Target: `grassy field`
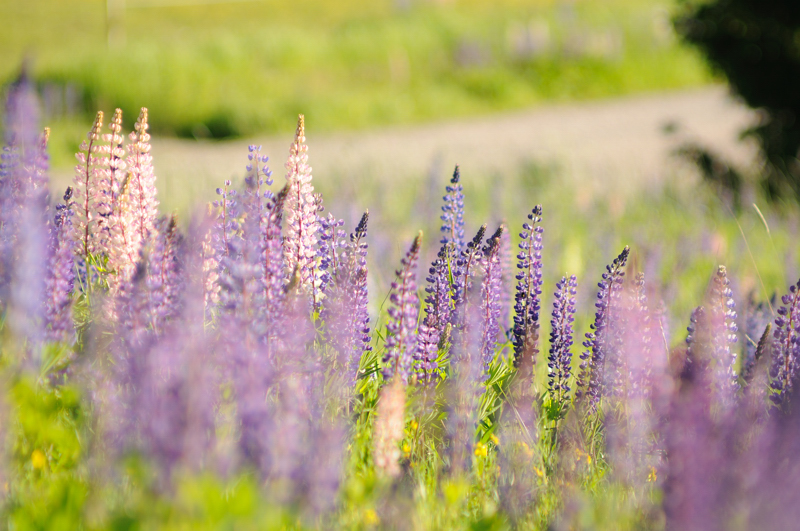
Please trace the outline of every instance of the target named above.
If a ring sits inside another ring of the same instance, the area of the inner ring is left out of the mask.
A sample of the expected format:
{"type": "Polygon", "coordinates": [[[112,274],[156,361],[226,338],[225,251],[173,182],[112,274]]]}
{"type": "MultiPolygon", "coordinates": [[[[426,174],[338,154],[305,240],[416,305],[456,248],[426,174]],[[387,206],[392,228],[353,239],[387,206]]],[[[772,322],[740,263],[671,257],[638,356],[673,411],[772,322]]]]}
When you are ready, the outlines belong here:
{"type": "Polygon", "coordinates": [[[48,123],[59,124],[52,140],[56,163],[64,162],[93,112],[121,107],[127,116],[135,116],[141,106],[149,107],[155,132],[188,137],[220,137],[261,134],[289,130],[298,113],[305,113],[318,132],[360,128],[382,124],[406,123],[525,107],[543,102],[594,98],[698,85],[709,81],[710,76],[699,57],[676,42],[669,23],[670,0],[614,0],[607,2],[504,1],[410,2],[406,8],[391,0],[329,2],[302,0],[289,4],[272,0],[195,5],[131,0],[113,27],[124,33],[108,42],[104,2],[94,0],[38,0],[30,3],[0,2],[0,19],[7,21],[0,39],[0,79],[12,80],[25,56],[45,98],[48,123]]]}

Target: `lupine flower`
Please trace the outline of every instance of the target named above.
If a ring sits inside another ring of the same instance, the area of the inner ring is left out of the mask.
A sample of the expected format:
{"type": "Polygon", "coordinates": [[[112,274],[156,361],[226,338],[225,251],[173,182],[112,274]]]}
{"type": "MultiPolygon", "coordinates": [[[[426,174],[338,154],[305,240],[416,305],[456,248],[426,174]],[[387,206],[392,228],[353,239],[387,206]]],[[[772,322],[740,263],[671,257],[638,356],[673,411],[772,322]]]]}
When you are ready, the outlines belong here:
{"type": "Polygon", "coordinates": [[[151,322],[154,332],[163,331],[164,324],[179,311],[179,296],[181,276],[179,269],[179,257],[180,235],[177,230],[177,223],[174,215],[168,218],[164,217],[160,219],[155,228],[156,234],[151,240],[152,244],[147,254],[147,281],[148,297],[151,310],[151,322]]]}
{"type": "Polygon", "coordinates": [[[439,344],[446,327],[450,321],[451,311],[451,298],[447,257],[447,247],[444,243],[438,253],[437,258],[432,262],[427,278],[425,316],[418,329],[418,346],[415,355],[415,361],[423,382],[432,382],[438,368],[436,361],[438,357],[439,344]]]}
{"type": "Polygon", "coordinates": [[[499,255],[500,241],[503,231],[502,224],[488,240],[482,251],[484,256],[483,264],[484,276],[481,291],[482,336],[481,343],[481,348],[484,376],[488,378],[488,370],[495,357],[497,341],[500,329],[500,306],[502,271],[502,266],[499,255]]]}
{"type": "Polygon", "coordinates": [[[319,238],[320,242],[319,251],[320,261],[319,268],[321,272],[319,292],[324,296],[332,279],[338,275],[340,267],[342,267],[342,256],[343,249],[347,244],[347,233],[339,227],[344,227],[344,220],[335,218],[330,212],[327,217],[320,217],[319,222],[321,229],[319,238]]]}
{"type": "Polygon", "coordinates": [[[451,267],[452,277],[452,295],[454,310],[451,314],[451,321],[456,328],[462,326],[465,317],[470,294],[472,289],[472,279],[483,258],[481,245],[486,229],[485,223],[478,231],[472,241],[469,242],[451,267]]]}
{"type": "Polygon", "coordinates": [[[729,388],[727,392],[733,392],[738,387],[737,376],[735,371],[737,352],[733,347],[738,342],[735,304],[725,266],[720,266],[713,278],[708,307],[719,315],[722,326],[720,331],[715,336],[716,356],[717,362],[716,367],[720,384],[729,388]]]}
{"type": "Polygon", "coordinates": [[[562,405],[570,390],[569,383],[571,375],[574,315],[576,310],[575,303],[575,297],[577,293],[577,277],[573,275],[568,278],[564,276],[556,285],[551,323],[550,347],[548,360],[549,378],[549,391],[556,401],[562,405]]]}
{"type": "Polygon", "coordinates": [[[540,224],[542,219],[542,207],[538,204],[528,216],[529,222],[523,223],[523,231],[519,234],[522,240],[519,245],[520,252],[517,256],[518,260],[517,265],[519,272],[516,276],[517,280],[513,340],[516,366],[524,369],[529,379],[535,364],[538,352],[540,299],[542,282],[542,237],[543,229],[540,224]]]}
{"type": "Polygon", "coordinates": [[[361,358],[364,352],[371,350],[370,346],[367,280],[367,267],[366,260],[367,244],[365,240],[367,233],[368,211],[363,215],[354,232],[350,234],[349,241],[342,249],[337,274],[331,278],[330,294],[326,298],[321,314],[327,329],[326,336],[339,354],[339,365],[347,368],[346,388],[351,389],[356,380],[361,358]]]}
{"type": "Polygon", "coordinates": [[[285,262],[290,271],[297,270],[301,287],[312,295],[315,306],[320,302],[316,299],[317,281],[315,277],[317,255],[317,240],[320,227],[317,217],[320,205],[313,192],[311,168],[307,163],[308,158],[304,132],[304,116],[300,114],[294,140],[286,166],[288,172],[286,178],[290,188],[286,199],[287,233],[285,243],[285,262]]]}
{"type": "MultiPolygon", "coordinates": [[[[46,206],[48,179],[47,175],[48,159],[46,149],[49,132],[46,128],[43,135],[38,128],[39,110],[37,99],[30,82],[24,74],[22,80],[10,88],[6,102],[5,125],[5,142],[0,159],[0,312],[8,302],[15,263],[21,253],[27,252],[19,239],[33,236],[24,234],[23,216],[31,215],[38,216],[33,212],[28,212],[31,208],[39,210],[46,206]]],[[[36,221],[42,225],[44,218],[36,221]]]]}
{"type": "Polygon", "coordinates": [[[58,341],[71,344],[75,335],[72,312],[72,295],[74,280],[74,271],[71,235],[72,211],[72,189],[68,187],[63,197],[64,203],[56,206],[57,211],[50,239],[50,252],[48,263],[46,282],[46,306],[45,310],[46,332],[46,340],[51,341],[58,341]]]}
{"type": "Polygon", "coordinates": [[[285,185],[278,194],[267,201],[264,228],[264,239],[262,260],[264,265],[264,286],[265,292],[264,296],[267,333],[267,343],[271,342],[272,336],[276,333],[285,297],[285,268],[281,232],[281,227],[284,205],[289,189],[288,185],[285,185]]]}
{"type": "Polygon", "coordinates": [[[446,454],[448,458],[448,473],[452,476],[459,476],[468,470],[471,464],[475,440],[475,430],[480,386],[483,370],[481,351],[484,332],[482,325],[484,321],[480,306],[479,293],[472,293],[470,303],[464,305],[466,313],[462,327],[456,328],[453,333],[453,342],[450,353],[450,373],[446,381],[447,385],[446,391],[448,414],[445,424],[447,447],[446,454]]]}
{"type": "Polygon", "coordinates": [[[417,295],[416,272],[416,267],[419,255],[422,235],[421,231],[413,242],[409,250],[401,262],[401,269],[396,272],[397,278],[392,284],[392,293],[390,297],[391,306],[388,311],[389,319],[387,325],[386,354],[384,358],[384,376],[387,380],[394,376],[406,381],[411,367],[412,356],[416,347],[416,328],[419,309],[419,300],[417,295]]]}
{"type": "Polygon", "coordinates": [[[614,351],[620,338],[617,335],[618,330],[612,330],[612,326],[616,326],[615,317],[611,314],[618,309],[624,276],[623,268],[626,264],[630,249],[626,246],[617,258],[610,265],[606,266],[606,272],[602,276],[602,281],[598,284],[599,290],[597,295],[595,320],[591,327],[593,331],[586,334],[586,340],[582,345],[587,349],[580,357],[582,361],[580,365],[581,370],[577,385],[576,397],[588,400],[590,408],[595,409],[603,393],[606,380],[606,367],[607,359],[611,358],[611,363],[616,363],[614,351]]]}
{"type": "Polygon", "coordinates": [[[387,385],[383,387],[378,403],[375,424],[373,459],[377,469],[388,476],[396,478],[400,473],[399,459],[401,455],[399,445],[403,438],[406,398],[406,389],[401,378],[395,378],[387,385]]]}
{"type": "Polygon", "coordinates": [[[772,352],[772,362],[770,372],[771,381],[770,385],[774,391],[771,397],[774,402],[781,403],[785,400],[786,396],[791,393],[797,376],[797,369],[800,358],[800,281],[794,285],[790,286],[789,292],[781,297],[781,305],[778,309],[773,333],[772,352]]]}
{"type": "Polygon", "coordinates": [[[133,229],[138,235],[140,241],[145,242],[153,231],[158,218],[158,203],[156,196],[155,178],[150,150],[150,136],[148,132],[148,108],[142,108],[137,121],[134,126],[134,131],[129,134],[130,142],[128,148],[127,166],[129,170],[128,187],[130,198],[130,208],[133,219],[133,229]]]}
{"type": "Polygon", "coordinates": [[[78,163],[75,169],[76,173],[73,190],[76,206],[75,217],[73,225],[73,237],[77,262],[83,276],[89,275],[88,262],[94,254],[101,250],[100,244],[102,240],[101,234],[103,221],[98,211],[98,203],[102,202],[103,198],[99,197],[100,189],[99,181],[104,178],[104,174],[101,139],[101,130],[103,122],[103,114],[101,110],[97,115],[92,128],[87,137],[80,147],[80,151],[76,156],[78,163]]]}
{"type": "Polygon", "coordinates": [[[503,230],[501,237],[499,255],[501,267],[501,289],[500,304],[501,308],[500,323],[500,336],[497,340],[501,342],[509,340],[509,328],[511,320],[512,296],[512,285],[515,277],[512,256],[513,254],[511,240],[511,236],[507,225],[504,220],[502,224],[503,230]]]}
{"type": "Polygon", "coordinates": [[[458,165],[456,165],[450,184],[446,188],[446,194],[443,198],[445,203],[442,209],[443,213],[441,217],[443,223],[441,230],[443,237],[440,243],[444,245],[448,250],[451,261],[458,258],[465,247],[464,228],[464,202],[463,187],[460,181],[460,171],[458,165]]]}

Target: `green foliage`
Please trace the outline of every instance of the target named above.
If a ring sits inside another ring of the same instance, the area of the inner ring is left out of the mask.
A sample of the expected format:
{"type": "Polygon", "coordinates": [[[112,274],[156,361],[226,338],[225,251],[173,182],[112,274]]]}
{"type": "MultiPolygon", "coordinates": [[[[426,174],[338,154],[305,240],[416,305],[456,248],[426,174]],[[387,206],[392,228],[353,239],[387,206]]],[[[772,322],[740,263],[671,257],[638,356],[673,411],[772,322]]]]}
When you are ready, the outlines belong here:
{"type": "Polygon", "coordinates": [[[0,38],[0,47],[7,51],[0,59],[0,80],[13,79],[26,52],[32,60],[32,70],[48,103],[48,122],[61,119],[51,141],[58,164],[69,161],[82,131],[74,128],[98,109],[122,108],[126,116],[137,116],[140,106],[149,107],[155,132],[198,138],[261,134],[291,129],[298,113],[303,111],[318,131],[427,120],[529,106],[542,101],[582,99],[697,85],[710,80],[700,60],[673,40],[668,23],[669,0],[615,0],[598,5],[588,0],[561,4],[552,2],[459,2],[446,5],[419,1],[406,10],[395,8],[392,0],[329,2],[305,0],[287,5],[274,0],[253,3],[144,8],[131,1],[118,25],[124,29],[125,43],[107,44],[103,1],[41,0],[33,4],[9,2],[0,5],[0,19],[8,21],[0,38]]]}

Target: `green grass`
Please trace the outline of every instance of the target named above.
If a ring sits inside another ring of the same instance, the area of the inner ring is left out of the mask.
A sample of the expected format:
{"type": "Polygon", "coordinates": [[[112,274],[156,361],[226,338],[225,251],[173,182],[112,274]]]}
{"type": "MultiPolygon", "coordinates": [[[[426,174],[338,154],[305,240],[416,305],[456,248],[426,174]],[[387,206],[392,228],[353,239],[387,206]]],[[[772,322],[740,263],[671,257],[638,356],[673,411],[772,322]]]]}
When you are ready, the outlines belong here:
{"type": "Polygon", "coordinates": [[[6,21],[0,37],[0,80],[14,78],[23,55],[30,58],[35,79],[52,90],[70,85],[76,94],[72,116],[55,110],[47,118],[69,134],[54,133],[55,150],[67,151],[75,132],[82,131],[95,111],[122,107],[130,124],[142,105],[150,108],[154,132],[190,137],[253,135],[292,130],[297,113],[305,113],[317,132],[440,119],[524,107],[544,102],[592,98],[699,85],[711,79],[706,67],[693,52],[676,43],[669,26],[670,0],[612,0],[600,3],[584,0],[569,4],[545,0],[492,2],[479,0],[445,3],[417,1],[407,10],[397,9],[392,1],[339,1],[303,0],[289,3],[273,0],[174,7],[139,7],[131,0],[120,24],[125,33],[124,43],[107,45],[104,2],[93,0],[39,0],[31,3],[9,2],[0,3],[0,19],[6,21]],[[537,54],[517,53],[526,31],[547,45],[537,54]]]}

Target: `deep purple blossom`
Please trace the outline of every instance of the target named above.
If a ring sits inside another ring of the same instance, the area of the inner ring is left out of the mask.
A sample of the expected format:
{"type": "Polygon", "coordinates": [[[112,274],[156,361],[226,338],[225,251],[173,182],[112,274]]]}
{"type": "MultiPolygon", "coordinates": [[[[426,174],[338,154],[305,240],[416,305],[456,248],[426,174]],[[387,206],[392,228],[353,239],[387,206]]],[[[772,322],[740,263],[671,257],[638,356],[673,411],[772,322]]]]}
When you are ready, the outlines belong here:
{"type": "Polygon", "coordinates": [[[46,330],[47,341],[60,341],[66,343],[72,343],[75,335],[72,312],[73,302],[72,296],[74,280],[73,245],[71,240],[72,206],[72,189],[68,187],[63,197],[64,203],[56,206],[56,214],[50,237],[50,248],[46,284],[46,306],[45,310],[46,330]]]}
{"type": "Polygon", "coordinates": [[[627,261],[629,250],[627,245],[611,265],[606,266],[606,271],[602,276],[602,281],[598,283],[599,290],[597,294],[595,320],[591,326],[592,332],[588,332],[583,346],[587,349],[581,354],[580,375],[577,382],[576,397],[587,400],[592,410],[596,407],[607,386],[607,380],[613,382],[613,375],[606,376],[607,362],[615,371],[618,362],[616,352],[620,339],[616,325],[614,312],[619,308],[624,273],[623,269],[627,261]]]}
{"type": "Polygon", "coordinates": [[[415,353],[415,360],[420,377],[423,382],[432,382],[438,370],[437,360],[442,336],[450,320],[451,312],[451,298],[449,276],[449,269],[447,259],[447,247],[444,243],[438,253],[437,257],[432,263],[426,278],[427,284],[425,288],[426,296],[425,316],[419,327],[418,335],[419,337],[417,349],[415,353]]]}
{"type": "Polygon", "coordinates": [[[530,377],[538,355],[540,299],[542,282],[542,237],[543,229],[540,224],[542,220],[542,205],[537,205],[527,217],[529,221],[523,224],[523,230],[520,234],[520,240],[517,267],[519,271],[516,277],[517,281],[515,300],[515,311],[513,333],[513,338],[515,365],[523,370],[530,377]]]}
{"type": "Polygon", "coordinates": [[[789,287],[789,292],[781,297],[782,304],[777,310],[773,335],[772,348],[772,362],[770,372],[771,386],[774,391],[772,398],[776,403],[781,403],[792,391],[797,376],[800,359],[800,282],[789,287]]]}
{"type": "Polygon", "coordinates": [[[464,225],[464,202],[463,187],[460,181],[460,173],[459,166],[456,165],[450,184],[446,188],[446,194],[443,198],[445,203],[442,208],[443,214],[440,216],[443,223],[441,230],[443,237],[440,243],[447,247],[451,261],[457,258],[465,248],[464,225]]]}
{"type": "Polygon", "coordinates": [[[368,306],[367,273],[367,265],[366,261],[367,245],[366,241],[368,216],[368,211],[363,215],[354,232],[349,235],[349,241],[345,241],[339,256],[340,262],[336,269],[337,274],[328,281],[331,285],[330,292],[323,304],[322,315],[327,331],[326,336],[337,351],[339,365],[344,369],[346,388],[351,389],[356,380],[361,358],[364,352],[371,350],[368,306]]]}
{"type": "Polygon", "coordinates": [[[571,373],[574,315],[576,310],[575,299],[577,292],[577,277],[573,275],[568,278],[564,276],[556,285],[551,323],[550,346],[548,359],[549,379],[549,391],[555,400],[560,403],[564,402],[570,390],[569,386],[571,373]]]}
{"type": "Polygon", "coordinates": [[[481,351],[484,372],[484,376],[488,378],[488,371],[496,353],[497,339],[499,335],[501,310],[500,306],[502,289],[501,285],[502,275],[502,266],[499,255],[501,239],[503,228],[502,224],[497,230],[487,241],[482,251],[484,258],[483,263],[484,277],[481,289],[481,304],[482,326],[481,351]]]}
{"type": "Polygon", "coordinates": [[[417,340],[416,331],[419,308],[416,279],[416,267],[419,256],[422,235],[421,231],[414,240],[409,250],[401,262],[401,268],[396,272],[397,278],[392,284],[392,293],[390,297],[391,306],[388,311],[387,336],[385,344],[386,352],[384,359],[384,377],[388,380],[395,376],[407,381],[411,367],[413,354],[416,347],[417,340]]]}
{"type": "Polygon", "coordinates": [[[472,240],[466,246],[459,256],[451,266],[451,276],[452,280],[451,289],[454,310],[451,314],[451,323],[456,327],[463,327],[467,308],[472,290],[472,280],[479,268],[483,258],[481,246],[487,226],[483,224],[472,240]]]}

